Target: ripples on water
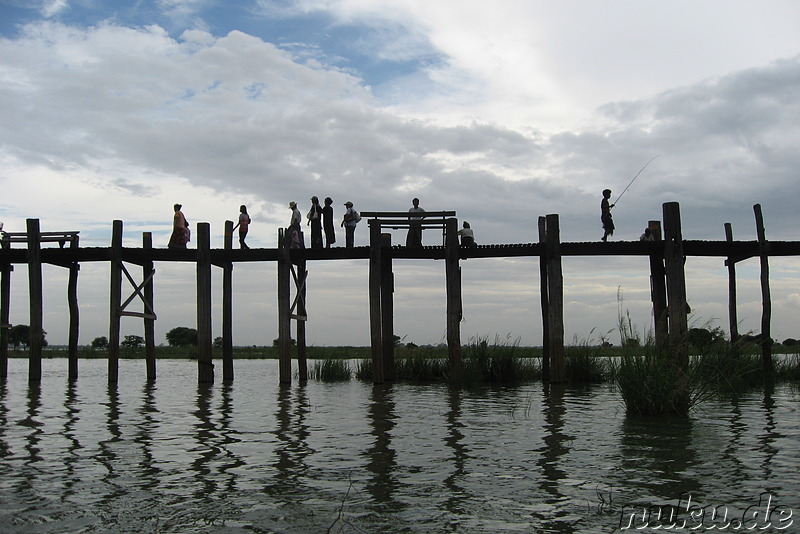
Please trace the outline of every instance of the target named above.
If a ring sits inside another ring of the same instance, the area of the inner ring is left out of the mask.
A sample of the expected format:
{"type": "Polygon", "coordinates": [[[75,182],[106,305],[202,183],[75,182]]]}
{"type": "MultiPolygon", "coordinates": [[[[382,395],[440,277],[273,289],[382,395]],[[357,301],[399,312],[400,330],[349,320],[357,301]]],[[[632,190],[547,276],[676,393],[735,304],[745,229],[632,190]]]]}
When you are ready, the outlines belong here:
{"type": "Polygon", "coordinates": [[[197,387],[195,364],[185,361],[160,361],[158,382],[146,384],[144,361],[121,360],[119,387],[108,389],[105,361],[81,361],[79,381],[70,385],[66,379],[66,360],[45,360],[42,386],[27,386],[27,361],[11,359],[8,382],[0,385],[0,533],[126,532],[338,532],[591,533],[619,531],[622,505],[674,502],[689,493],[694,503],[720,505],[741,511],[756,503],[762,491],[794,511],[796,528],[800,529],[800,428],[798,391],[785,385],[768,395],[756,391],[742,399],[706,403],[688,419],[627,419],[617,393],[608,385],[548,389],[538,383],[518,387],[452,390],[440,385],[373,385],[357,381],[330,384],[311,381],[305,386],[278,387],[276,361],[237,361],[234,384],[197,387]]]}

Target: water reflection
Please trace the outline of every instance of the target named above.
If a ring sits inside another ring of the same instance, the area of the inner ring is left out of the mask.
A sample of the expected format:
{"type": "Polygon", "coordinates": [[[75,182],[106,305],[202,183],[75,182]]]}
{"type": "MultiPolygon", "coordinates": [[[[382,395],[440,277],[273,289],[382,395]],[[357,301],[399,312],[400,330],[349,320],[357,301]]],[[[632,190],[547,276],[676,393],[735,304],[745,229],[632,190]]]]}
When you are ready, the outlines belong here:
{"type": "Polygon", "coordinates": [[[138,486],[144,490],[151,490],[157,487],[159,483],[160,471],[153,456],[153,447],[154,435],[157,431],[160,414],[156,404],[156,386],[154,382],[146,381],[142,391],[142,401],[138,410],[141,420],[137,423],[133,441],[141,449],[141,458],[138,464],[139,469],[138,486]]]}
{"type": "Polygon", "coordinates": [[[120,407],[118,385],[109,383],[107,391],[108,401],[102,404],[106,407],[106,428],[109,438],[98,442],[99,451],[96,459],[106,470],[100,478],[106,488],[106,494],[100,499],[106,507],[112,508],[119,498],[125,495],[126,490],[123,484],[118,484],[116,479],[121,475],[115,469],[120,459],[116,447],[124,441],[120,425],[120,407]]]}
{"type": "Polygon", "coordinates": [[[549,496],[544,502],[548,505],[547,510],[553,512],[545,514],[542,524],[546,532],[556,532],[568,534],[575,532],[574,526],[563,518],[568,514],[565,505],[569,498],[561,491],[560,484],[568,475],[560,465],[570,450],[566,444],[574,438],[563,432],[566,409],[564,402],[565,384],[551,383],[544,383],[543,388],[543,399],[544,435],[542,439],[544,444],[537,451],[540,455],[537,464],[541,469],[542,474],[539,484],[540,488],[549,496]]]}
{"type": "MultiPolygon", "coordinates": [[[[8,421],[7,394],[7,384],[5,380],[0,380],[0,460],[10,455],[10,448],[5,436],[8,421]]],[[[4,473],[5,469],[5,464],[0,464],[0,474],[4,473]]]]}
{"type": "Polygon", "coordinates": [[[306,385],[302,384],[293,389],[288,385],[280,385],[279,390],[276,416],[277,426],[275,433],[278,443],[276,450],[276,460],[274,464],[276,472],[273,482],[265,488],[265,492],[289,503],[293,502],[292,496],[303,495],[307,490],[307,479],[308,466],[305,459],[313,452],[308,445],[307,440],[310,434],[306,420],[310,408],[306,392],[306,385]]]}
{"type": "Polygon", "coordinates": [[[622,424],[621,450],[620,455],[627,478],[622,482],[626,489],[633,492],[634,497],[649,502],[676,500],[683,494],[696,495],[701,486],[696,477],[691,475],[697,460],[697,454],[693,446],[693,419],[676,417],[648,418],[626,416],[622,424]]]}
{"type": "Polygon", "coordinates": [[[776,431],[777,425],[775,415],[774,384],[766,383],[762,407],[762,412],[764,420],[763,432],[758,436],[759,448],[763,455],[760,466],[765,480],[771,480],[773,476],[773,459],[778,454],[779,450],[775,444],[778,439],[784,436],[776,431]]]}
{"type": "Polygon", "coordinates": [[[457,388],[448,388],[448,409],[446,420],[447,434],[444,441],[448,448],[452,450],[452,459],[453,471],[444,479],[444,484],[448,490],[448,497],[445,502],[445,509],[451,513],[457,515],[467,514],[469,510],[465,507],[466,495],[465,488],[460,484],[467,474],[466,465],[469,458],[469,452],[464,443],[464,432],[465,426],[462,420],[462,391],[457,388]]]}
{"type": "Polygon", "coordinates": [[[64,481],[64,490],[62,494],[62,501],[66,501],[79,490],[75,489],[81,481],[81,476],[78,471],[79,451],[82,447],[79,441],[76,426],[79,419],[79,415],[80,411],[76,388],[76,382],[73,380],[68,381],[64,404],[65,414],[62,436],[68,441],[66,452],[62,457],[65,470],[64,481]]]}
{"type": "Polygon", "coordinates": [[[377,384],[372,387],[369,406],[367,414],[371,429],[370,434],[374,439],[371,446],[364,453],[367,459],[365,466],[370,475],[366,488],[374,502],[378,504],[379,511],[395,511],[402,508],[403,504],[395,499],[395,494],[400,486],[395,473],[397,467],[396,452],[392,445],[391,433],[396,424],[395,419],[394,385],[390,384],[377,384]]]}

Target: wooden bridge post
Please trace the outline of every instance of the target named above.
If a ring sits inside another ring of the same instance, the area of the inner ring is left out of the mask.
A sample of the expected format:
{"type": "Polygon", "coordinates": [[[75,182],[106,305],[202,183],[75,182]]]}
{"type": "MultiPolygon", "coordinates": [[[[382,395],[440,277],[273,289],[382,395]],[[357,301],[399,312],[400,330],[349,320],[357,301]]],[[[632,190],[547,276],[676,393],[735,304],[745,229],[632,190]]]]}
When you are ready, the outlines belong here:
{"type": "Polygon", "coordinates": [[[766,239],[762,212],[760,203],[753,206],[755,215],[759,252],[761,273],[760,278],[762,298],[761,337],[762,359],[763,370],[767,376],[771,376],[774,369],[772,358],[771,317],[771,297],[769,279],[769,244],[766,239]]]}
{"type": "Polygon", "coordinates": [[[307,295],[307,279],[308,273],[306,261],[302,260],[297,265],[297,316],[295,320],[297,336],[297,350],[298,378],[300,382],[305,382],[308,380],[307,359],[306,331],[307,311],[305,303],[307,295]]]}
{"type": "MultiPolygon", "coordinates": [[[[154,283],[152,278],[154,269],[154,263],[150,257],[149,252],[152,250],[152,232],[143,232],[142,237],[142,243],[143,249],[149,253],[145,255],[146,259],[142,264],[143,280],[147,280],[143,287],[143,294],[145,302],[145,308],[154,309],[154,283]]],[[[147,381],[156,381],[155,333],[155,319],[149,316],[145,312],[143,320],[144,328],[145,350],[146,369],[147,381]]]]}
{"type": "Polygon", "coordinates": [[[391,234],[382,232],[381,237],[380,275],[381,293],[380,297],[382,338],[382,367],[385,380],[390,381],[395,380],[395,349],[393,319],[393,301],[394,281],[392,267],[391,244],[391,234]]]}
{"type": "Polygon", "coordinates": [[[196,269],[197,291],[198,377],[198,383],[214,383],[214,376],[212,346],[211,281],[210,236],[210,225],[206,222],[199,222],[197,226],[197,260],[196,269]]]}
{"type": "Polygon", "coordinates": [[[291,384],[291,351],[290,336],[291,328],[290,305],[290,253],[284,237],[284,229],[279,227],[278,238],[278,248],[282,251],[281,258],[277,263],[277,270],[278,286],[277,290],[278,310],[279,371],[279,380],[281,384],[291,384]]]}
{"type": "MultiPolygon", "coordinates": [[[[650,254],[649,258],[651,278],[651,299],[653,307],[653,311],[655,334],[655,342],[657,347],[664,347],[668,336],[667,307],[667,302],[666,285],[663,248],[659,246],[657,251],[650,254]]],[[[655,242],[662,244],[662,231],[660,221],[652,220],[647,223],[655,242]]]]}
{"type": "Polygon", "coordinates": [[[561,382],[565,381],[564,356],[563,292],[563,278],[561,258],[559,218],[557,214],[547,214],[546,219],[547,267],[548,293],[548,318],[550,365],[550,382],[561,382]]]}
{"type": "MultiPolygon", "coordinates": [[[[232,284],[233,262],[227,261],[223,265],[222,308],[222,350],[223,372],[223,383],[234,380],[232,329],[233,321],[232,288],[232,284]]],[[[224,230],[224,248],[226,252],[226,257],[233,247],[233,221],[226,220],[224,230]]]]}
{"type": "Polygon", "coordinates": [[[108,358],[108,378],[109,384],[118,384],[118,378],[120,343],[122,276],[122,248],[123,222],[115,219],[112,224],[112,235],[110,255],[110,312],[108,358]]]}
{"type": "Polygon", "coordinates": [[[43,326],[43,295],[40,228],[38,219],[27,219],[27,243],[28,249],[27,254],[29,281],[30,314],[29,337],[29,382],[39,382],[41,378],[41,369],[43,326]]]}
{"type": "MultiPolygon", "coordinates": [[[[79,330],[79,315],[78,292],[77,288],[78,284],[78,275],[80,268],[80,264],[76,261],[69,263],[69,272],[68,291],[67,291],[69,315],[70,319],[69,324],[68,351],[68,380],[76,380],[78,376],[78,352],[79,330]]],[[[77,235],[73,235],[70,244],[70,249],[77,250],[79,243],[79,239],[77,235]]]]}
{"type": "MultiPolygon", "coordinates": [[[[11,273],[14,267],[9,263],[3,262],[0,266],[0,382],[7,380],[8,364],[8,351],[10,320],[10,301],[11,273]]],[[[1,245],[4,250],[11,247],[9,242],[3,240],[1,245]]]]}
{"type": "Polygon", "coordinates": [[[381,265],[382,259],[381,234],[381,225],[378,219],[369,220],[370,242],[369,272],[368,281],[371,351],[372,360],[373,380],[374,384],[382,384],[385,380],[383,350],[382,297],[381,299],[382,273],[381,265]]]}
{"type": "Polygon", "coordinates": [[[539,215],[538,222],[539,249],[540,251],[539,261],[540,281],[540,298],[542,321],[542,344],[543,350],[541,363],[542,367],[542,377],[543,381],[550,381],[550,357],[549,334],[549,321],[548,317],[549,313],[548,285],[547,264],[546,229],[546,217],[539,215]]]}
{"type": "Polygon", "coordinates": [[[668,320],[670,353],[679,372],[675,386],[676,409],[679,413],[688,410],[688,305],[686,299],[685,272],[684,267],[686,258],[683,251],[683,244],[679,204],[675,202],[663,203],[663,214],[665,238],[664,254],[668,307],[668,320]]]}
{"type": "MultiPolygon", "coordinates": [[[[736,350],[736,343],[739,338],[738,325],[737,302],[736,264],[736,259],[729,255],[725,262],[728,269],[728,288],[729,292],[728,299],[730,339],[733,350],[736,350]]],[[[726,242],[731,243],[734,241],[731,223],[724,223],[726,242]]]]}
{"type": "Polygon", "coordinates": [[[454,218],[448,218],[445,224],[445,255],[446,289],[447,304],[446,308],[447,320],[447,334],[449,365],[450,372],[456,377],[460,374],[462,367],[462,359],[460,329],[460,322],[462,318],[461,276],[459,262],[458,220],[454,218]]]}

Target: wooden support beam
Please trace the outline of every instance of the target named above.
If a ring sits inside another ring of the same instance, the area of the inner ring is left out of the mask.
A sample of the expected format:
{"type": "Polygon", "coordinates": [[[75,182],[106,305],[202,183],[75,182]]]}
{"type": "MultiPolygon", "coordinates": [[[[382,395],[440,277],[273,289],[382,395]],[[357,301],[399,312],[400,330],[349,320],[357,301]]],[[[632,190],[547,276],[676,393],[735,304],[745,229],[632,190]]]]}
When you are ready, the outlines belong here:
{"type": "Polygon", "coordinates": [[[282,253],[281,258],[277,262],[277,277],[278,286],[277,290],[278,310],[279,368],[279,383],[284,384],[291,384],[291,352],[290,335],[291,329],[290,306],[290,268],[291,260],[288,246],[285,241],[283,228],[279,228],[278,237],[278,246],[282,253]]]}
{"type": "Polygon", "coordinates": [[[383,333],[381,301],[382,274],[381,269],[382,256],[381,237],[381,225],[379,221],[371,221],[369,225],[370,235],[370,246],[368,286],[369,302],[370,332],[373,379],[374,384],[384,383],[385,378],[383,352],[383,343],[382,339],[383,333]]]}
{"type": "Polygon", "coordinates": [[[108,378],[109,384],[118,384],[118,379],[120,344],[121,303],[122,285],[122,248],[123,222],[115,219],[112,224],[112,233],[110,267],[110,313],[108,359],[108,378]]]}
{"type": "Polygon", "coordinates": [[[446,298],[447,302],[446,309],[446,320],[449,366],[451,376],[460,376],[462,369],[462,351],[460,333],[460,324],[462,317],[461,277],[459,259],[458,221],[454,217],[446,220],[445,233],[445,248],[446,298]]]}
{"type": "Polygon", "coordinates": [[[760,267],[761,271],[760,277],[762,298],[761,336],[762,358],[763,369],[767,376],[772,376],[774,369],[772,357],[771,320],[771,297],[769,279],[769,244],[766,239],[762,212],[760,203],[753,206],[755,216],[758,242],[759,246],[760,267]]]}
{"type": "MultiPolygon", "coordinates": [[[[232,281],[233,263],[229,261],[224,263],[223,267],[222,308],[222,346],[223,374],[223,382],[228,382],[234,380],[233,351],[233,334],[232,332],[233,316],[232,281]]],[[[233,221],[225,221],[224,238],[224,248],[226,252],[232,251],[233,245],[233,221]]]]}
{"type": "Polygon", "coordinates": [[[394,281],[392,266],[391,234],[381,232],[380,279],[381,338],[382,342],[382,365],[384,380],[392,382],[395,378],[395,349],[393,321],[393,303],[394,281]]]}
{"type": "Polygon", "coordinates": [[[29,382],[37,382],[41,381],[41,368],[43,328],[43,292],[42,269],[39,219],[27,219],[27,233],[28,249],[27,253],[29,284],[30,316],[29,333],[29,382]]]}
{"type": "Polygon", "coordinates": [[[662,235],[661,222],[656,220],[652,220],[647,223],[655,242],[659,244],[656,250],[652,252],[649,256],[651,288],[651,299],[653,307],[654,328],[655,342],[657,347],[664,347],[668,337],[667,297],[666,288],[666,277],[664,265],[663,242],[662,235]]]}
{"type": "Polygon", "coordinates": [[[550,380],[550,369],[549,318],[548,277],[547,273],[546,232],[546,217],[539,215],[538,222],[538,235],[540,247],[539,265],[540,275],[540,300],[542,320],[543,349],[542,360],[542,378],[545,382],[550,380]]]}
{"type": "MultiPolygon", "coordinates": [[[[11,274],[14,266],[6,262],[0,263],[0,381],[6,381],[8,370],[8,350],[10,322],[10,300],[11,274]]],[[[10,248],[10,244],[3,240],[0,245],[3,250],[10,248]]]]}
{"type": "Polygon", "coordinates": [[[664,254],[668,308],[668,322],[669,332],[668,337],[670,348],[667,354],[671,356],[678,371],[675,387],[674,409],[679,413],[688,411],[689,394],[688,389],[688,305],[686,299],[685,272],[684,267],[686,258],[684,254],[679,203],[675,202],[663,203],[664,236],[665,240],[664,254]]]}
{"type": "Polygon", "coordinates": [[[557,214],[547,214],[546,219],[546,231],[548,298],[548,318],[550,365],[550,381],[558,383],[565,381],[564,357],[563,292],[563,277],[561,259],[559,218],[557,214]]]}
{"type": "MultiPolygon", "coordinates": [[[[81,265],[77,262],[71,262],[69,265],[69,275],[67,296],[68,300],[69,318],[68,355],[68,380],[76,380],[78,376],[78,352],[79,330],[79,315],[78,292],[77,288],[78,284],[78,275],[81,265]]],[[[78,249],[78,238],[77,234],[70,241],[70,249],[78,249]]]]}
{"type": "Polygon", "coordinates": [[[296,294],[297,292],[297,315],[295,319],[297,338],[298,381],[306,383],[308,379],[307,360],[306,331],[307,309],[306,311],[307,281],[308,273],[305,260],[300,260],[297,265],[296,294]]]}
{"type": "Polygon", "coordinates": [[[212,316],[211,277],[210,244],[210,223],[202,222],[197,224],[197,262],[196,266],[197,294],[198,370],[198,382],[202,384],[209,384],[214,382],[214,370],[212,348],[212,316]]]}
{"type": "MultiPolygon", "coordinates": [[[[145,356],[147,381],[151,382],[156,380],[155,332],[155,314],[150,314],[143,319],[145,346],[145,356]]],[[[154,310],[154,281],[153,283],[154,263],[152,260],[147,260],[142,263],[142,276],[145,281],[143,289],[144,309],[154,310]]],[[[143,232],[142,239],[142,244],[143,250],[148,251],[152,250],[152,232],[143,232]]]]}
{"type": "MultiPolygon", "coordinates": [[[[725,262],[728,268],[728,288],[729,292],[728,299],[729,320],[730,340],[735,351],[736,343],[739,338],[738,325],[737,302],[736,263],[729,256],[728,261],[725,262]]],[[[734,241],[731,223],[724,223],[726,241],[730,243],[734,241]]]]}

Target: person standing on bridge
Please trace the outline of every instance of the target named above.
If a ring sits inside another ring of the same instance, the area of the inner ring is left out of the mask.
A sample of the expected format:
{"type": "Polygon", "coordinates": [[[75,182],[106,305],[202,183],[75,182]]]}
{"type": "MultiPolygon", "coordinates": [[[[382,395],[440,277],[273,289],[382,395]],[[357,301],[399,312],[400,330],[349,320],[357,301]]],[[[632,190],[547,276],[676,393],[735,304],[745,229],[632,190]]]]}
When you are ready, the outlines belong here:
{"type": "Polygon", "coordinates": [[[418,248],[422,247],[422,227],[421,222],[424,217],[425,210],[419,206],[420,201],[417,197],[412,200],[412,206],[409,210],[409,228],[406,241],[406,247],[411,248],[418,248]]]}
{"type": "Polygon", "coordinates": [[[294,249],[301,248],[299,249],[305,248],[301,227],[302,216],[295,201],[289,201],[289,207],[292,211],[289,228],[287,230],[287,240],[289,247],[294,249]]]}
{"type": "Polygon", "coordinates": [[[248,213],[245,205],[240,205],[240,213],[237,224],[233,227],[232,231],[235,231],[238,226],[239,229],[239,241],[241,249],[249,249],[249,247],[245,242],[251,220],[248,213]]]}
{"type": "Polygon", "coordinates": [[[344,226],[346,231],[346,248],[354,248],[354,236],[357,224],[361,219],[360,215],[353,207],[353,203],[349,201],[344,203],[346,209],[341,226],[344,226]]]}
{"type": "Polygon", "coordinates": [[[178,203],[174,204],[173,229],[168,245],[168,248],[179,249],[183,249],[187,248],[187,244],[190,240],[190,233],[189,224],[181,210],[182,210],[182,205],[178,203]]]}
{"type": "Polygon", "coordinates": [[[325,235],[326,248],[330,248],[331,244],[335,243],[335,231],[333,219],[334,215],[332,205],[333,201],[330,197],[326,197],[324,201],[325,205],[322,209],[323,227],[325,235]]]}
{"type": "Polygon", "coordinates": [[[613,235],[615,227],[612,219],[611,210],[615,205],[608,202],[612,192],[609,188],[602,191],[603,197],[601,204],[601,220],[604,231],[604,234],[600,241],[606,242],[608,236],[613,235]]]}
{"type": "Polygon", "coordinates": [[[308,220],[307,224],[311,226],[311,248],[323,248],[322,229],[322,207],[321,207],[317,196],[312,196],[311,199],[312,205],[307,215],[308,220]]]}

